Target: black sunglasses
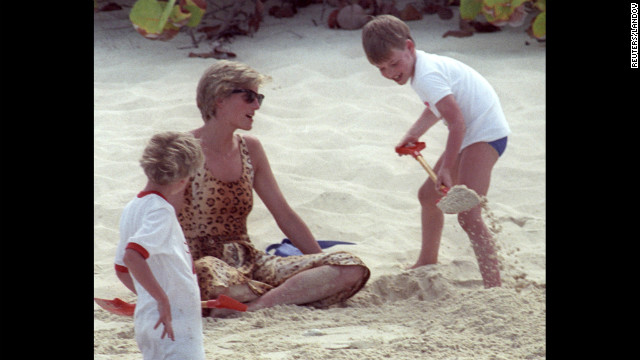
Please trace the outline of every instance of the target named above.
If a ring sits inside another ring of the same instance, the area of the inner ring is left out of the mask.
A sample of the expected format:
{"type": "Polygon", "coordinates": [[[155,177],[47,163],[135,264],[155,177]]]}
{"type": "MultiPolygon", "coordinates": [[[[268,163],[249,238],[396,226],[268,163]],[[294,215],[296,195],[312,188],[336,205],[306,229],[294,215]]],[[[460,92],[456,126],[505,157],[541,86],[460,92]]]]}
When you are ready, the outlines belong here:
{"type": "Polygon", "coordinates": [[[247,103],[251,104],[252,103],[257,99],[260,106],[265,96],[263,94],[259,94],[249,89],[236,89],[232,91],[232,94],[237,93],[243,93],[245,94],[244,99],[247,103]]]}

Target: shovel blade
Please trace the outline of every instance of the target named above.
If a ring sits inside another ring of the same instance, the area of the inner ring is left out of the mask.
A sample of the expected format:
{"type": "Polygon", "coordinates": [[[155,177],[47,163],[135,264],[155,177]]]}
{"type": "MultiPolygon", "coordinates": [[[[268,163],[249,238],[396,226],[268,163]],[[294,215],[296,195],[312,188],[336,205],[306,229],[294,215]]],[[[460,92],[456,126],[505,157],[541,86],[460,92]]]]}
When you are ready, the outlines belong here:
{"type": "Polygon", "coordinates": [[[125,316],[133,316],[135,309],[135,304],[131,304],[124,301],[118,298],[114,298],[113,300],[94,298],[94,300],[99,306],[108,311],[115,314],[125,316]]]}
{"type": "MultiPolygon", "coordinates": [[[[114,298],[113,300],[94,298],[94,301],[105,310],[112,313],[123,316],[133,316],[135,309],[135,303],[128,303],[118,298],[114,298]]],[[[245,312],[248,306],[232,298],[225,295],[220,295],[217,299],[205,301],[202,301],[202,308],[222,308],[245,312]]]]}
{"type": "Polygon", "coordinates": [[[206,301],[206,308],[221,308],[234,310],[243,312],[247,310],[247,305],[240,302],[232,298],[225,295],[220,295],[217,299],[211,300],[206,301]]]}

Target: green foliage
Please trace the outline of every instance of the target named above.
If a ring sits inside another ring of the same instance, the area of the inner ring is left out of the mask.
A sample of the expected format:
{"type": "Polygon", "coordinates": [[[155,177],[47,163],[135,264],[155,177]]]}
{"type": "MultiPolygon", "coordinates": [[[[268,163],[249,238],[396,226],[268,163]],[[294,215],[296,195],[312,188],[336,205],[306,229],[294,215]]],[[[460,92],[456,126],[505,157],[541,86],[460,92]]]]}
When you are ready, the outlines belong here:
{"type": "Polygon", "coordinates": [[[482,11],[483,0],[460,0],[460,4],[459,7],[460,11],[460,15],[463,20],[471,20],[475,19],[478,14],[482,11]]]}
{"type": "Polygon", "coordinates": [[[509,22],[510,18],[514,14],[516,9],[528,0],[484,0],[483,5],[483,12],[487,21],[488,21],[494,24],[499,23],[504,23],[509,22]]]}
{"type": "Polygon", "coordinates": [[[532,24],[532,29],[533,33],[536,38],[542,38],[546,36],[546,11],[541,13],[537,16],[532,24]]]}
{"type": "Polygon", "coordinates": [[[153,40],[169,40],[177,34],[182,26],[186,25],[190,27],[194,27],[198,25],[206,9],[206,2],[203,0],[181,0],[179,4],[176,4],[176,0],[161,1],[155,0],[137,0],[132,9],[129,17],[136,30],[146,38],[153,40]]]}
{"type": "Polygon", "coordinates": [[[460,13],[461,19],[470,21],[475,19],[479,14],[483,15],[488,22],[497,26],[502,26],[506,24],[510,24],[516,26],[522,23],[526,15],[525,6],[531,6],[540,10],[531,23],[531,29],[534,36],[539,39],[546,37],[546,0],[460,0],[460,13]]]}
{"type": "Polygon", "coordinates": [[[539,0],[536,2],[536,6],[541,12],[534,20],[532,24],[532,29],[534,36],[538,38],[542,38],[546,36],[546,0],[539,0]]]}
{"type": "Polygon", "coordinates": [[[191,14],[189,21],[186,26],[193,28],[197,26],[201,22],[202,18],[206,11],[206,2],[203,0],[198,1],[196,0],[186,0],[185,2],[184,9],[191,14]]]}

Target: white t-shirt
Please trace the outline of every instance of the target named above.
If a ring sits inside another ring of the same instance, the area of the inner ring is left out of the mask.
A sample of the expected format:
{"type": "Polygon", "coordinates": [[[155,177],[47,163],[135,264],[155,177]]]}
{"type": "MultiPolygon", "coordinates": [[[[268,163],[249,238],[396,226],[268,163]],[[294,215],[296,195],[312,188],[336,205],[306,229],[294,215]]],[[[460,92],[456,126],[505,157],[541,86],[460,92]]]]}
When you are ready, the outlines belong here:
{"type": "Polygon", "coordinates": [[[511,132],[504,115],[498,96],[488,81],[472,68],[457,60],[444,56],[430,54],[420,50],[416,50],[416,62],[411,85],[421,99],[437,117],[442,117],[436,107],[437,102],[448,95],[453,94],[464,117],[466,132],[460,150],[476,142],[490,142],[505,137],[511,132]]]}
{"type": "Polygon", "coordinates": [[[129,202],[123,210],[120,223],[120,241],[116,251],[115,262],[117,271],[127,271],[123,260],[126,248],[136,250],[145,258],[154,276],[169,298],[175,342],[166,336],[162,339],[163,324],[159,325],[157,329],[153,329],[159,318],[156,301],[132,276],[137,295],[137,302],[134,315],[135,335],[139,347],[145,359],[204,359],[203,335],[199,289],[191,255],[173,207],[157,192],[141,192],[138,196],[129,202]]]}

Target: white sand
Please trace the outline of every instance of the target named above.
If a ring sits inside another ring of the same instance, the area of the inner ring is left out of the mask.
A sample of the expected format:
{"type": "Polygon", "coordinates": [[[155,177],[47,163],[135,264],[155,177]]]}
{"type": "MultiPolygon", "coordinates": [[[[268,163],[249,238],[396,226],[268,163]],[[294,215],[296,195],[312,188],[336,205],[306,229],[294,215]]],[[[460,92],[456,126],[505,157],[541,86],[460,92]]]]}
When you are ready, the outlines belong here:
{"type": "MultiPolygon", "coordinates": [[[[496,238],[503,267],[503,288],[484,289],[471,246],[454,215],[447,215],[442,240],[439,264],[412,271],[403,270],[415,262],[420,246],[420,213],[416,193],[427,174],[411,157],[398,157],[393,148],[424,107],[408,85],[401,87],[383,78],[367,61],[361,49],[360,31],[340,31],[314,25],[312,20],[319,22],[321,6],[304,7],[293,19],[266,17],[255,37],[238,37],[226,48],[238,54],[238,59],[273,77],[273,81],[260,89],[266,96],[251,132],[261,139],[284,194],[318,238],[352,241],[358,245],[329,248],[349,250],[363,259],[373,273],[365,289],[342,306],[321,310],[292,306],[278,307],[225,319],[204,319],[205,350],[208,358],[245,359],[545,359],[545,331],[545,47],[533,41],[519,28],[464,38],[441,38],[444,31],[456,29],[456,20],[444,21],[433,15],[409,24],[419,49],[457,58],[480,71],[496,89],[513,132],[506,151],[494,170],[488,204],[501,229],[496,238]]],[[[118,238],[118,223],[122,208],[144,185],[145,178],[137,162],[146,140],[156,132],[167,130],[187,131],[200,126],[201,120],[195,104],[195,88],[202,71],[215,60],[186,57],[190,51],[208,51],[207,44],[198,49],[179,49],[191,43],[183,32],[170,42],[153,42],[138,35],[128,22],[128,10],[94,14],[95,64],[94,297],[136,299],[116,278],[112,263],[118,238]]],[[[95,359],[142,359],[134,339],[133,320],[107,313],[95,305],[94,314],[95,359]]],[[[258,197],[249,220],[249,234],[259,249],[284,238],[258,197]]],[[[447,130],[439,123],[422,140],[428,143],[423,153],[428,163],[435,163],[445,144],[447,130]]]]}

